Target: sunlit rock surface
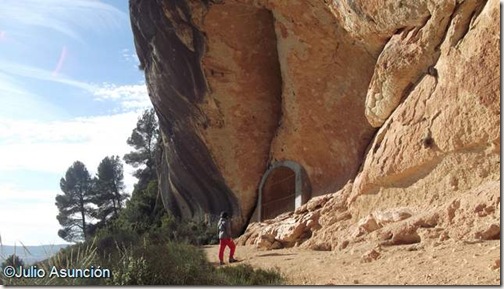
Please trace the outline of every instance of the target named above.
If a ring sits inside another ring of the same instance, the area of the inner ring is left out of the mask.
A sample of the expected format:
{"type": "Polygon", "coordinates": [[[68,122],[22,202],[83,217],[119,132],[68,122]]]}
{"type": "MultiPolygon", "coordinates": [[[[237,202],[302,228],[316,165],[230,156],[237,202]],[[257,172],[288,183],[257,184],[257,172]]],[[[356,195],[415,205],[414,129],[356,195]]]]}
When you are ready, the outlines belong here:
{"type": "MultiPolygon", "coordinates": [[[[161,192],[166,206],[183,218],[203,214],[217,215],[221,210],[232,211],[236,234],[240,234],[249,222],[272,217],[263,208],[290,203],[301,205],[309,198],[337,192],[344,187],[346,205],[334,211],[320,207],[320,217],[311,210],[294,212],[295,221],[282,220],[277,228],[269,227],[267,237],[256,239],[275,247],[299,244],[310,238],[309,246],[334,249],[345,243],[337,235],[354,233],[360,220],[376,213],[408,209],[413,216],[433,207],[442,206],[488,183],[500,180],[500,103],[499,2],[479,0],[379,1],[306,1],[241,0],[207,1],[130,0],[132,25],[138,54],[145,73],[150,97],[160,120],[164,150],[160,175],[161,192]],[[339,221],[348,224],[348,231],[333,228],[339,221]],[[298,214],[312,214],[304,218],[298,214]]],[[[417,241],[417,234],[406,227],[405,240],[417,241]]],[[[390,225],[376,223],[378,232],[390,225]]],[[[398,234],[391,242],[402,243],[398,234]]]]}

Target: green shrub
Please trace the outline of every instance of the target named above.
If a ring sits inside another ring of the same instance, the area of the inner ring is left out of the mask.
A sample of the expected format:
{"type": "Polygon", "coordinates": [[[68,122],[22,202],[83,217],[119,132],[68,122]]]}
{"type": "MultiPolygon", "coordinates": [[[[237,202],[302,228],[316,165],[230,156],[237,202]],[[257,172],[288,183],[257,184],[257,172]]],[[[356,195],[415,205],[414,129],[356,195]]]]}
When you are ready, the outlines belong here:
{"type": "Polygon", "coordinates": [[[147,239],[149,243],[154,244],[165,243],[171,241],[197,245],[219,244],[218,235],[217,224],[207,221],[200,217],[190,220],[179,220],[167,212],[159,218],[159,221],[154,224],[139,221],[138,223],[133,224],[124,217],[132,214],[127,214],[122,210],[119,218],[110,222],[104,227],[97,230],[95,236],[98,240],[97,244],[99,253],[103,252],[106,248],[114,247],[118,244],[127,246],[138,243],[140,239],[147,239]],[[142,225],[137,224],[142,223],[142,225]]]}
{"type": "Polygon", "coordinates": [[[211,245],[219,243],[217,225],[212,223],[208,224],[203,220],[185,220],[180,222],[172,233],[173,237],[172,239],[179,242],[184,242],[189,244],[198,245],[211,245]]]}
{"type": "Polygon", "coordinates": [[[125,255],[120,262],[119,265],[115,266],[115,270],[112,279],[107,281],[108,284],[117,285],[134,285],[149,284],[149,274],[147,265],[147,261],[142,257],[135,258],[131,255],[125,255]]]}
{"type": "Polygon", "coordinates": [[[186,244],[171,242],[167,244],[161,245],[151,245],[139,246],[124,250],[120,261],[113,271],[114,275],[111,281],[111,285],[206,285],[212,277],[213,270],[212,266],[208,263],[203,252],[196,247],[186,244]]]}
{"type": "Polygon", "coordinates": [[[148,238],[137,236],[134,241],[127,245],[117,242],[108,244],[102,248],[106,251],[98,253],[98,244],[104,240],[96,240],[67,247],[51,258],[37,264],[38,268],[43,268],[48,273],[51,267],[62,268],[90,268],[91,266],[109,269],[113,275],[110,279],[63,278],[32,278],[12,279],[0,278],[0,282],[6,285],[63,285],[67,286],[74,285],[273,285],[282,284],[282,276],[275,270],[254,269],[249,265],[228,266],[220,268],[214,268],[208,261],[204,252],[198,247],[185,243],[171,241],[163,243],[155,243],[148,238]]]}
{"type": "Polygon", "coordinates": [[[196,247],[188,244],[169,242],[168,244],[162,245],[147,245],[126,250],[123,251],[122,259],[114,269],[114,275],[112,280],[108,280],[110,285],[275,285],[282,284],[283,280],[281,275],[275,270],[269,270],[255,269],[249,265],[242,265],[220,268],[216,269],[208,262],[203,251],[196,247]]]}
{"type": "Polygon", "coordinates": [[[102,255],[116,251],[118,247],[130,247],[135,245],[139,243],[141,239],[139,235],[131,231],[120,229],[116,229],[104,228],[106,229],[99,230],[96,239],[96,243],[98,254],[102,255]]]}

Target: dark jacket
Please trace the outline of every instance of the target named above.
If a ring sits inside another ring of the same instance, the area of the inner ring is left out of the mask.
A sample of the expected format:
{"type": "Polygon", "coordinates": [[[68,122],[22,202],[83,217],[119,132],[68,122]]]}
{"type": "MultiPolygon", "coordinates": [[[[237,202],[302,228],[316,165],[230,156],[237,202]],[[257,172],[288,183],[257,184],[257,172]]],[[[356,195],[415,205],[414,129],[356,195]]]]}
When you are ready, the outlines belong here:
{"type": "Polygon", "coordinates": [[[231,222],[226,218],[220,218],[218,222],[218,225],[219,239],[224,239],[231,238],[231,222]]]}

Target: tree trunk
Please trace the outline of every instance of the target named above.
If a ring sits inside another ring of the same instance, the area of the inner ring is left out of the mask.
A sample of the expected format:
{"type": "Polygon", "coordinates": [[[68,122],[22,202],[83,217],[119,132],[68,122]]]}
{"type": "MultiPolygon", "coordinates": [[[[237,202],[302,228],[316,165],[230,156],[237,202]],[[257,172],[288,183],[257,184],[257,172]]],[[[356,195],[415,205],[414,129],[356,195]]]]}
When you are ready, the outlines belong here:
{"type": "Polygon", "coordinates": [[[121,209],[120,194],[117,187],[116,183],[114,181],[114,195],[113,199],[114,209],[115,217],[119,216],[118,215],[118,209],[121,209]],[[116,204],[116,200],[117,202],[117,207],[116,204]]]}
{"type": "Polygon", "coordinates": [[[82,219],[82,225],[84,241],[88,240],[87,239],[86,225],[85,218],[85,212],[84,201],[82,192],[81,191],[80,200],[80,208],[82,219]]]}

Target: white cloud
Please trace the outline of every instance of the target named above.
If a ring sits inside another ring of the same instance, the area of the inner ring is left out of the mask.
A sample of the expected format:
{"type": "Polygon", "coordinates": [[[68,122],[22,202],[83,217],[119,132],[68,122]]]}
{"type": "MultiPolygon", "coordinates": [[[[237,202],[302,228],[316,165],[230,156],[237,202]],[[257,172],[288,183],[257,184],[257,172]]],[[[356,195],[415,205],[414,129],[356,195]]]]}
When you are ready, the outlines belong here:
{"type": "MultiPolygon", "coordinates": [[[[51,199],[51,201],[54,201],[55,195],[55,191],[49,190],[45,190],[27,191],[23,189],[23,193],[20,193],[22,190],[14,184],[10,183],[5,184],[0,184],[0,191],[2,198],[2,204],[12,204],[16,202],[20,204],[22,200],[23,203],[28,202],[33,203],[51,199]]],[[[0,215],[0,219],[4,219],[1,217],[0,215]]]]}
{"type": "Polygon", "coordinates": [[[119,101],[123,109],[129,110],[133,109],[146,108],[152,106],[152,105],[148,96],[147,88],[145,84],[127,85],[118,85],[107,83],[105,83],[99,87],[94,88],[93,93],[95,97],[95,100],[101,101],[106,100],[110,100],[119,101]]]}
{"type": "Polygon", "coordinates": [[[21,190],[11,185],[0,185],[0,193],[2,197],[2,202],[0,202],[0,236],[3,244],[10,245],[19,244],[30,245],[55,244],[67,243],[57,236],[57,231],[61,228],[56,218],[58,211],[55,205],[55,192],[44,190],[31,191],[21,190]]]}
{"type": "MultiPolygon", "coordinates": [[[[56,121],[44,123],[28,120],[12,120],[0,119],[0,172],[5,171],[26,170],[53,173],[57,173],[63,176],[67,169],[76,160],[82,161],[93,175],[99,163],[105,156],[117,155],[121,157],[133,149],[126,142],[136,124],[141,112],[136,110],[131,112],[107,116],[74,119],[69,121],[56,121]]],[[[125,182],[130,193],[135,179],[131,176],[132,168],[125,165],[125,182]]]]}
{"type": "Polygon", "coordinates": [[[127,62],[131,62],[135,64],[133,65],[137,68],[140,63],[139,59],[136,53],[137,52],[129,52],[131,51],[127,48],[123,49],[122,48],[121,52],[123,59],[127,62]]]}

